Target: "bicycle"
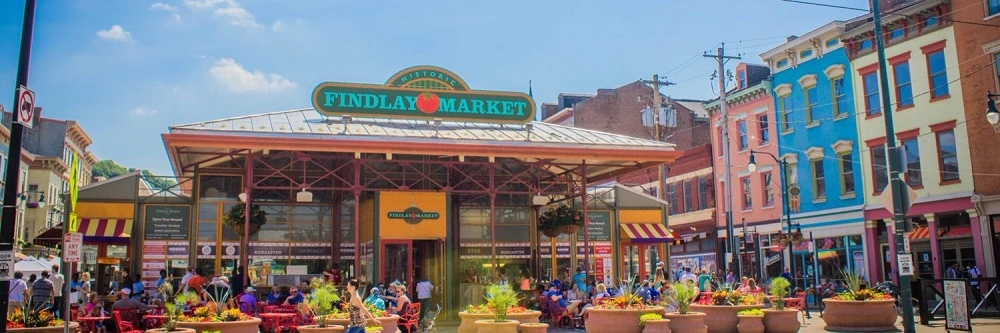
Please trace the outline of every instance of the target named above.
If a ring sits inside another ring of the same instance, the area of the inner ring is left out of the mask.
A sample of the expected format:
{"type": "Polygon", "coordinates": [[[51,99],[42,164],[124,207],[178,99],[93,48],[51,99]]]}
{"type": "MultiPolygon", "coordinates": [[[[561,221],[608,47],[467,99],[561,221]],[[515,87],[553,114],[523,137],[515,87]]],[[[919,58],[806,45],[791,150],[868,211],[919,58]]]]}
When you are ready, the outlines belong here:
{"type": "MultiPolygon", "coordinates": [[[[898,315],[903,316],[903,308],[900,302],[900,292],[899,287],[895,285],[889,281],[885,281],[878,285],[875,289],[876,291],[890,295],[894,301],[894,306],[896,309],[898,315]]],[[[915,298],[910,297],[910,299],[914,309],[919,309],[919,301],[915,298]]]]}

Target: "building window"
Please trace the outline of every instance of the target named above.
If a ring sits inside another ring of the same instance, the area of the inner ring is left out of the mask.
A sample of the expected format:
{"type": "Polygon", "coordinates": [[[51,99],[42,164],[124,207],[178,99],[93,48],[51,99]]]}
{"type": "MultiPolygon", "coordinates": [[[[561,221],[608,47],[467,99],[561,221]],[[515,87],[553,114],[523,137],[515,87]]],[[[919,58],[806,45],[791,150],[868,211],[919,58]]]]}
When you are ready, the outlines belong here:
{"type": "Polygon", "coordinates": [[[786,58],[778,61],[776,65],[777,65],[778,68],[782,68],[787,66],[789,62],[790,61],[786,58]]]}
{"type": "Polygon", "coordinates": [[[863,87],[865,95],[865,105],[868,116],[875,116],[881,114],[879,88],[877,71],[862,75],[863,87]]]}
{"type": "Polygon", "coordinates": [[[834,38],[827,40],[825,44],[826,44],[826,47],[831,48],[835,46],[839,43],[839,39],[837,38],[834,38]]]}
{"type": "Polygon", "coordinates": [[[826,198],[825,169],[824,171],[823,159],[819,158],[810,161],[812,166],[813,176],[814,200],[821,200],[826,198]]]}
{"type": "Polygon", "coordinates": [[[987,16],[990,16],[1000,14],[1000,0],[987,0],[987,16]]]}
{"type": "Polygon", "coordinates": [[[711,194],[709,193],[708,184],[710,179],[706,177],[699,177],[698,180],[699,205],[700,210],[709,208],[709,198],[711,194]]]}
{"type": "Polygon", "coordinates": [[[784,170],[785,174],[785,186],[790,189],[792,186],[797,184],[797,163],[787,163],[784,170]]]}
{"type": "Polygon", "coordinates": [[[743,210],[751,210],[753,206],[752,203],[751,180],[748,176],[741,179],[742,187],[742,196],[743,200],[742,204],[743,210]]]}
{"type": "Polygon", "coordinates": [[[805,89],[805,102],[806,106],[805,110],[806,116],[806,120],[807,124],[811,124],[815,119],[814,113],[819,104],[819,100],[817,91],[814,87],[810,87],[805,89]]]}
{"type": "Polygon", "coordinates": [[[939,50],[927,54],[927,59],[930,84],[931,85],[930,94],[932,99],[943,97],[949,95],[949,91],[947,75],[947,69],[944,54],[944,50],[939,50]]]}
{"type": "MultiPolygon", "coordinates": [[[[994,53],[994,63],[996,71],[997,84],[1000,84],[1000,53],[996,53],[995,55],[994,53]]],[[[996,0],[999,1],[1000,1],[1000,0],[996,0]]]]}
{"type": "Polygon", "coordinates": [[[739,150],[742,151],[748,149],[748,140],[747,125],[746,120],[741,120],[737,122],[739,133],[739,150]]]}
{"type": "Polygon", "coordinates": [[[786,95],[779,98],[779,106],[781,117],[781,131],[787,131],[791,130],[792,116],[792,108],[790,95],[786,95]]]}
{"type": "Polygon", "coordinates": [[[897,103],[900,108],[912,106],[913,102],[912,88],[910,75],[910,71],[908,62],[902,62],[893,66],[893,72],[895,80],[895,88],[897,103]]]}
{"type": "Polygon", "coordinates": [[[905,35],[905,31],[904,27],[900,27],[896,29],[891,31],[889,35],[889,39],[892,40],[904,37],[905,35]]]}
{"type": "Polygon", "coordinates": [[[761,174],[761,179],[763,190],[763,207],[774,207],[774,187],[771,172],[766,172],[761,174]]]}
{"type": "Polygon", "coordinates": [[[800,52],[800,58],[804,59],[809,57],[813,55],[813,50],[811,49],[807,49],[800,52]]]}
{"type": "Polygon", "coordinates": [[[759,131],[758,136],[759,134],[759,141],[760,145],[764,145],[769,143],[769,138],[770,136],[769,131],[769,127],[768,118],[766,114],[758,116],[759,131]]]}
{"type": "Polygon", "coordinates": [[[692,188],[692,181],[683,181],[684,201],[684,206],[685,208],[684,212],[694,211],[695,206],[693,201],[695,193],[692,188]]]}
{"type": "Polygon", "coordinates": [[[847,91],[844,85],[844,81],[843,76],[839,78],[833,79],[831,83],[832,87],[832,98],[833,114],[835,117],[841,115],[839,114],[845,113],[850,109],[847,105],[848,101],[847,96],[847,91]]]}
{"type": "Polygon", "coordinates": [[[888,178],[885,145],[881,144],[870,147],[870,151],[872,160],[872,169],[874,181],[874,192],[881,192],[888,184],[888,178]]]}
{"type": "Polygon", "coordinates": [[[906,167],[906,183],[912,187],[922,186],[922,179],[920,167],[920,162],[919,147],[917,137],[902,140],[902,147],[904,150],[904,163],[906,167]]]}
{"type": "MultiPolygon", "coordinates": [[[[939,21],[938,16],[934,15],[928,17],[923,21],[923,25],[922,28],[925,29],[938,25],[939,21]]],[[[996,0],[992,0],[990,1],[994,1],[996,0]]]]}
{"type": "Polygon", "coordinates": [[[841,185],[842,195],[846,196],[854,194],[855,190],[853,163],[853,159],[851,153],[849,152],[840,155],[839,158],[841,170],[841,185]]]}
{"type": "Polygon", "coordinates": [[[680,210],[678,206],[679,203],[677,189],[677,184],[670,184],[667,186],[669,198],[668,196],[669,210],[671,215],[678,214],[680,210]]]}
{"type": "Polygon", "coordinates": [[[954,129],[950,129],[945,131],[940,131],[936,133],[938,146],[939,164],[941,172],[941,181],[959,180],[959,169],[956,145],[954,129]]]}
{"type": "Polygon", "coordinates": [[[739,87],[737,87],[741,89],[747,87],[747,78],[746,71],[739,71],[738,73],[739,87]]]}
{"type": "Polygon", "coordinates": [[[862,40],[859,44],[860,50],[863,51],[871,49],[873,45],[872,42],[872,40],[868,39],[864,39],[866,40],[862,40]]]}

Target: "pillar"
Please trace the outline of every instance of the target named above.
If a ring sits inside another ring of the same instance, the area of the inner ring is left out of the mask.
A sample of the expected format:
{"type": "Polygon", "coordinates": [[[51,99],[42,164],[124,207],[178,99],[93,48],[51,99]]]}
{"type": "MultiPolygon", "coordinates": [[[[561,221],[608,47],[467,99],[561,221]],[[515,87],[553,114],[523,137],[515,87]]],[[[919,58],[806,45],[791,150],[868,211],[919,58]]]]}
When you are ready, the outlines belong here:
{"type": "Polygon", "coordinates": [[[867,255],[866,257],[867,267],[866,277],[871,286],[876,282],[881,281],[884,276],[881,269],[880,259],[882,255],[880,249],[879,239],[877,235],[878,225],[877,221],[869,220],[864,222],[865,227],[864,246],[867,255]]]}
{"type": "MultiPolygon", "coordinates": [[[[987,251],[984,245],[984,236],[983,227],[981,220],[985,219],[988,220],[988,218],[981,218],[975,209],[968,209],[967,212],[969,216],[974,249],[976,266],[979,268],[980,272],[985,273],[985,267],[986,260],[985,256],[987,251]]],[[[985,234],[989,237],[988,228],[985,234]]]]}
{"type": "Polygon", "coordinates": [[[941,279],[943,270],[940,255],[940,249],[938,237],[938,231],[936,221],[936,215],[932,212],[927,214],[923,214],[928,223],[931,248],[932,263],[934,272],[934,279],[941,279]]]}

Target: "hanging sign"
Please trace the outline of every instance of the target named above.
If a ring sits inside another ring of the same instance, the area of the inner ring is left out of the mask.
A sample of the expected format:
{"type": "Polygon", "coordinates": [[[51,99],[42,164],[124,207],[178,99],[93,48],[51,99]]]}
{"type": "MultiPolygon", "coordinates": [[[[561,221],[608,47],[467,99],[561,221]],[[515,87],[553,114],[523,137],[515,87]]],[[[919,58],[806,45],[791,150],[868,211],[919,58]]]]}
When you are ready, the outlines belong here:
{"type": "Polygon", "coordinates": [[[534,118],[535,104],[529,95],[518,92],[504,92],[471,90],[465,82],[455,74],[443,68],[432,66],[415,66],[399,72],[389,79],[385,85],[327,82],[319,84],[314,90],[312,96],[312,104],[317,111],[326,116],[334,116],[353,115],[377,118],[421,119],[425,120],[438,119],[449,121],[472,121],[494,123],[514,123],[521,124],[529,122],[534,118]]]}
{"type": "Polygon", "coordinates": [[[913,276],[914,267],[913,264],[912,255],[907,253],[908,254],[898,254],[898,258],[899,276],[913,276]]]}
{"type": "Polygon", "coordinates": [[[36,95],[33,91],[24,86],[20,86],[17,91],[17,101],[14,112],[17,112],[18,118],[17,122],[28,128],[32,128],[33,123],[36,95]]]}

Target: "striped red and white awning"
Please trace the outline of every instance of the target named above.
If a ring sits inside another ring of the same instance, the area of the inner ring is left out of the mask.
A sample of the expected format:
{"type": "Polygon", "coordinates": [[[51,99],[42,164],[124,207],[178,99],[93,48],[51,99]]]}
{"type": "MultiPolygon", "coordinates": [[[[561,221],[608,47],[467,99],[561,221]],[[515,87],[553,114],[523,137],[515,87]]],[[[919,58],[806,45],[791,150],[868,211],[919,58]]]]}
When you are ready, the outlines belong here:
{"type": "Polygon", "coordinates": [[[636,223],[632,224],[623,224],[622,227],[623,235],[630,239],[632,243],[670,243],[677,239],[680,239],[680,236],[662,224],[652,223],[636,223]]]}
{"type": "MultiPolygon", "coordinates": [[[[89,218],[80,219],[78,232],[83,234],[85,242],[127,243],[129,237],[131,237],[133,225],[133,219],[111,219],[89,218]]],[[[53,227],[34,238],[33,243],[49,247],[53,247],[62,241],[62,223],[53,227]]]]}

